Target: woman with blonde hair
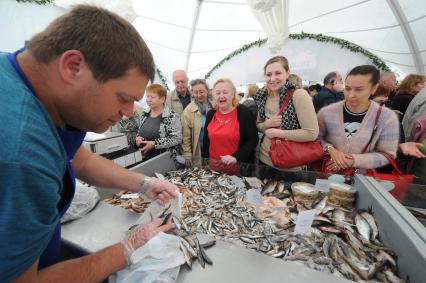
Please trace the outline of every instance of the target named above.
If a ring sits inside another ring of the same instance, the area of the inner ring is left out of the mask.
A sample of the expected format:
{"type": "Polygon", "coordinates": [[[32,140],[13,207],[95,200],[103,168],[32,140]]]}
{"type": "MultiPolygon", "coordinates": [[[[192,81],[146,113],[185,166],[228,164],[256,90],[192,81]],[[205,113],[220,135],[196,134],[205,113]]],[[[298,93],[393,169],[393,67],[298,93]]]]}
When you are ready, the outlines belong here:
{"type": "Polygon", "coordinates": [[[408,107],[408,106],[417,93],[423,89],[425,85],[425,76],[412,74],[409,74],[402,80],[400,85],[398,88],[396,96],[392,100],[391,108],[394,110],[399,111],[400,115],[400,120],[401,122],[408,107]]]}
{"type": "MultiPolygon", "coordinates": [[[[268,60],[264,67],[264,72],[265,86],[258,91],[254,99],[258,107],[257,129],[264,134],[260,147],[259,162],[262,165],[268,165],[265,170],[280,169],[275,167],[271,160],[269,153],[272,138],[282,138],[293,141],[300,142],[309,142],[317,139],[319,130],[318,123],[312,100],[308,93],[303,89],[295,89],[294,85],[287,80],[290,74],[288,62],[286,58],[282,56],[275,56],[268,60]],[[287,96],[293,92],[293,96],[288,102],[281,116],[279,111],[287,96]]],[[[290,168],[292,170],[301,170],[302,167],[290,168]]]]}
{"type": "Polygon", "coordinates": [[[238,163],[254,163],[255,150],[258,140],[255,118],[248,108],[243,105],[239,104],[235,87],[231,80],[225,78],[217,80],[214,84],[212,93],[215,109],[210,110],[207,114],[204,134],[202,154],[203,158],[210,158],[210,166],[215,170],[227,173],[234,174],[239,173],[239,167],[238,163]]]}

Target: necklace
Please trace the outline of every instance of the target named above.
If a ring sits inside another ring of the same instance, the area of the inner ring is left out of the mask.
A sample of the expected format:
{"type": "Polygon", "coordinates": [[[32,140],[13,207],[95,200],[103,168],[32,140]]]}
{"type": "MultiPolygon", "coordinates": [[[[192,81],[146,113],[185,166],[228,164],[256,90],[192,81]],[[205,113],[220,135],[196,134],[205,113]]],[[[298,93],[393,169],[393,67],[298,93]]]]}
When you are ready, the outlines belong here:
{"type": "Polygon", "coordinates": [[[230,122],[232,118],[225,119],[221,119],[217,117],[216,118],[216,119],[220,125],[225,125],[230,122]]]}

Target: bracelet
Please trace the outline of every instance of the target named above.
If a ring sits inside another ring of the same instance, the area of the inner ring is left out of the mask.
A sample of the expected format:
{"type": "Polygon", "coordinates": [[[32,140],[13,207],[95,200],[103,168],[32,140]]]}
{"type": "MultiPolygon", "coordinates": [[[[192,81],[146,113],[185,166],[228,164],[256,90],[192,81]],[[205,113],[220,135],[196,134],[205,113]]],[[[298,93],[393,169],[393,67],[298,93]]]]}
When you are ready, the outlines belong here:
{"type": "Polygon", "coordinates": [[[334,145],[329,144],[324,147],[324,152],[328,154],[329,154],[330,149],[335,147],[332,146],[334,145]]]}
{"type": "Polygon", "coordinates": [[[148,188],[150,184],[154,178],[153,177],[145,176],[143,181],[140,187],[139,192],[140,195],[144,194],[148,188]]]}

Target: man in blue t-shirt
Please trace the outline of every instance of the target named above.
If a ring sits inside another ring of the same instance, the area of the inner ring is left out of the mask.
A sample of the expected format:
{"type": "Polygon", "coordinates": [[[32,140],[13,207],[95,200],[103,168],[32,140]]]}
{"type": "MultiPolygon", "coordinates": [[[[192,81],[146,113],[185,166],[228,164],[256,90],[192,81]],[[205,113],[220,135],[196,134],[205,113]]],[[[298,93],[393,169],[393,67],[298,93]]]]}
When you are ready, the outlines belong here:
{"type": "Polygon", "coordinates": [[[151,53],[138,33],[128,22],[114,14],[103,9],[87,6],[79,6],[54,21],[43,31],[32,38],[25,49],[12,54],[0,53],[0,145],[0,186],[2,195],[0,202],[0,282],[100,282],[110,274],[124,268],[129,262],[133,251],[142,246],[157,233],[170,229],[172,224],[162,225],[161,219],[139,226],[126,234],[122,242],[90,255],[69,261],[58,262],[60,238],[60,217],[67,209],[74,193],[75,176],[93,185],[119,188],[124,190],[144,193],[153,200],[164,202],[176,196],[177,188],[170,183],[121,168],[110,161],[86,151],[81,145],[86,131],[103,132],[116,123],[124,116],[132,117],[134,101],[141,99],[149,80],[153,81],[155,69],[151,53]]]}

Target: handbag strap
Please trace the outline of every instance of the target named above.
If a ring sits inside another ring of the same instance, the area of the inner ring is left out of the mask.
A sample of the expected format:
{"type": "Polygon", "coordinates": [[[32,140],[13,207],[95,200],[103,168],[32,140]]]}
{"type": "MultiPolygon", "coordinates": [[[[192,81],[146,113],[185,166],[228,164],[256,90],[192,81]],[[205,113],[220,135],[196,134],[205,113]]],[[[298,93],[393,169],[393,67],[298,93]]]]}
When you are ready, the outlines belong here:
{"type": "Polygon", "coordinates": [[[384,151],[376,151],[379,153],[383,155],[390,163],[394,168],[394,169],[398,176],[399,175],[403,175],[403,174],[399,169],[396,162],[395,158],[389,153],[384,151]]]}
{"type": "Polygon", "coordinates": [[[372,141],[374,137],[378,127],[377,125],[382,111],[383,106],[379,106],[379,109],[377,111],[374,124],[374,127],[369,141],[364,148],[362,152],[363,154],[366,153],[366,152],[372,141]]]}
{"type": "Polygon", "coordinates": [[[295,90],[294,88],[289,90],[288,89],[287,95],[278,113],[278,115],[283,115],[281,114],[285,111],[284,110],[288,104],[290,100],[293,96],[295,90]]]}

